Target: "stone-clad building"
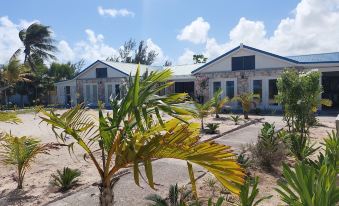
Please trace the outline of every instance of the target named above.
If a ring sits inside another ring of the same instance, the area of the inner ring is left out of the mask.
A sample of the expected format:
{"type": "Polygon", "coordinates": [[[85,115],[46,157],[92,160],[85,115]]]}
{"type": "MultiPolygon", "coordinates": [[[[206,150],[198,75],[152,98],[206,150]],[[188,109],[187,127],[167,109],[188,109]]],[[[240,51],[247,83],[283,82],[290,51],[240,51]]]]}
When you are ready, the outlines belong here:
{"type": "MultiPolygon", "coordinates": [[[[211,61],[205,64],[201,64],[170,66],[173,71],[174,75],[171,80],[175,82],[172,87],[167,89],[164,93],[182,92],[186,92],[195,97],[203,96],[205,100],[211,98],[214,92],[220,88],[225,92],[221,95],[231,97],[244,92],[253,92],[261,95],[261,101],[259,107],[264,108],[274,108],[278,109],[279,107],[273,100],[277,93],[276,80],[285,68],[295,68],[301,71],[305,71],[316,69],[322,73],[321,81],[324,88],[323,98],[328,98],[332,100],[334,108],[339,108],[339,52],[306,55],[292,56],[285,57],[241,44],[239,46],[231,50],[211,61]]],[[[98,60],[81,72],[78,76],[71,80],[57,83],[58,103],[62,105],[84,102],[95,106],[98,100],[108,103],[110,95],[117,95],[121,94],[122,85],[130,73],[134,74],[137,67],[137,64],[131,64],[101,61],[98,60]]],[[[164,69],[162,66],[151,66],[141,65],[142,72],[147,70],[152,71],[164,69]]]]}

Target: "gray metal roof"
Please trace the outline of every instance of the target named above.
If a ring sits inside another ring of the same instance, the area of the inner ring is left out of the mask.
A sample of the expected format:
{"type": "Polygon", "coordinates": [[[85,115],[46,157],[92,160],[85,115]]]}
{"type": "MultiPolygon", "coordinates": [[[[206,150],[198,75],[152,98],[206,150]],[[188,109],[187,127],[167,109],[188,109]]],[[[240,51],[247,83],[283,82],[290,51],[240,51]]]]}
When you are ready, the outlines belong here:
{"type": "Polygon", "coordinates": [[[299,62],[304,63],[311,63],[328,62],[339,62],[339,52],[334,52],[330,53],[325,53],[315,54],[301,55],[291,56],[287,56],[287,58],[292,59],[299,62]]]}

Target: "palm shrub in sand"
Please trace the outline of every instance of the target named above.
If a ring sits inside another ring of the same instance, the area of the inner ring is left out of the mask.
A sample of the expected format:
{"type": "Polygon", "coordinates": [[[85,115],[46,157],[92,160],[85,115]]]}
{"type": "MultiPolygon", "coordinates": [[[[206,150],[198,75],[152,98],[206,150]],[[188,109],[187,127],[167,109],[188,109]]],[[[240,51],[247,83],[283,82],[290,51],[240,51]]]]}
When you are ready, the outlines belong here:
{"type": "Polygon", "coordinates": [[[256,99],[260,99],[260,95],[251,93],[243,93],[241,94],[236,96],[231,100],[233,101],[240,102],[240,104],[241,104],[244,116],[245,119],[249,119],[248,115],[250,111],[252,105],[256,106],[256,102],[255,101],[256,99]]]}
{"type": "Polygon", "coordinates": [[[195,110],[195,114],[193,115],[201,120],[201,131],[204,131],[204,118],[205,118],[209,115],[210,115],[212,111],[212,107],[214,103],[214,99],[213,98],[208,101],[204,103],[202,103],[194,102],[195,110]]]}
{"type": "Polygon", "coordinates": [[[114,205],[114,186],[117,181],[116,176],[121,169],[132,167],[135,184],[140,185],[140,171],[144,167],[147,182],[150,188],[154,188],[152,159],[172,158],[186,161],[191,182],[193,194],[197,197],[193,167],[193,163],[201,166],[212,173],[226,188],[235,193],[239,193],[239,184],[243,183],[243,171],[236,161],[230,147],[210,141],[204,142],[199,141],[199,123],[190,123],[191,113],[177,104],[187,98],[187,94],[175,94],[164,96],[157,96],[158,92],[173,84],[172,82],[168,81],[171,76],[172,72],[168,70],[146,73],[141,80],[138,66],[135,77],[129,76],[126,94],[119,100],[115,98],[111,100],[112,114],[104,114],[101,108],[99,108],[99,123],[79,105],[60,115],[53,112],[42,111],[44,115],[41,119],[51,125],[57,138],[69,146],[70,150],[77,144],[82,147],[95,166],[101,178],[100,188],[100,206],[114,205]],[[174,117],[167,121],[162,120],[160,110],[174,117]],[[138,167],[142,163],[143,167],[138,167]]]}
{"type": "Polygon", "coordinates": [[[50,146],[49,144],[41,144],[40,141],[33,138],[27,137],[26,136],[20,137],[13,136],[7,133],[4,138],[1,139],[0,148],[1,146],[0,154],[0,158],[3,163],[7,165],[11,165],[16,166],[17,170],[17,177],[18,189],[23,189],[23,183],[25,175],[29,169],[31,164],[32,164],[39,154],[47,154],[50,146]]]}
{"type": "Polygon", "coordinates": [[[217,118],[220,118],[219,114],[220,114],[225,104],[229,102],[229,98],[227,97],[221,98],[221,96],[223,92],[223,91],[224,90],[220,89],[216,92],[215,93],[213,97],[214,101],[213,105],[216,119],[217,118]]]}
{"type": "Polygon", "coordinates": [[[50,183],[54,186],[60,188],[60,191],[64,192],[70,189],[78,183],[78,177],[80,177],[81,173],[78,169],[73,169],[66,167],[65,166],[61,172],[61,170],[57,170],[57,173],[51,175],[52,179],[50,183]]]}

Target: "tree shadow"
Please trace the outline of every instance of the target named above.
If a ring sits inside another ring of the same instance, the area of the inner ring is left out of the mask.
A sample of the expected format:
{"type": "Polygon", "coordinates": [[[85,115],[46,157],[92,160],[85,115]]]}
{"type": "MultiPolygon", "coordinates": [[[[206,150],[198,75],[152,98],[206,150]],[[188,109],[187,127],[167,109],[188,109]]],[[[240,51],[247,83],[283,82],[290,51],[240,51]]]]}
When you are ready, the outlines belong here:
{"type": "Polygon", "coordinates": [[[38,197],[27,195],[27,191],[22,190],[18,189],[15,189],[8,193],[4,199],[6,201],[6,205],[25,205],[26,202],[27,204],[27,200],[34,199],[38,197]]]}

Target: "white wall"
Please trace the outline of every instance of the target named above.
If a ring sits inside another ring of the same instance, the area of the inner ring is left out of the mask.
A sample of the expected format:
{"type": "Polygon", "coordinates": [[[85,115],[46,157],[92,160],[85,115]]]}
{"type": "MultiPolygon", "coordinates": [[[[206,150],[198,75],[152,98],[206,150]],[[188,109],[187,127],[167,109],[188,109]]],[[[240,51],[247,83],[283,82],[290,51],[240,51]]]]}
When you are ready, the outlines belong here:
{"type": "Polygon", "coordinates": [[[126,75],[100,62],[97,62],[89,68],[84,72],[78,76],[78,79],[87,79],[96,78],[96,68],[107,68],[107,77],[126,77],[126,75]]]}

